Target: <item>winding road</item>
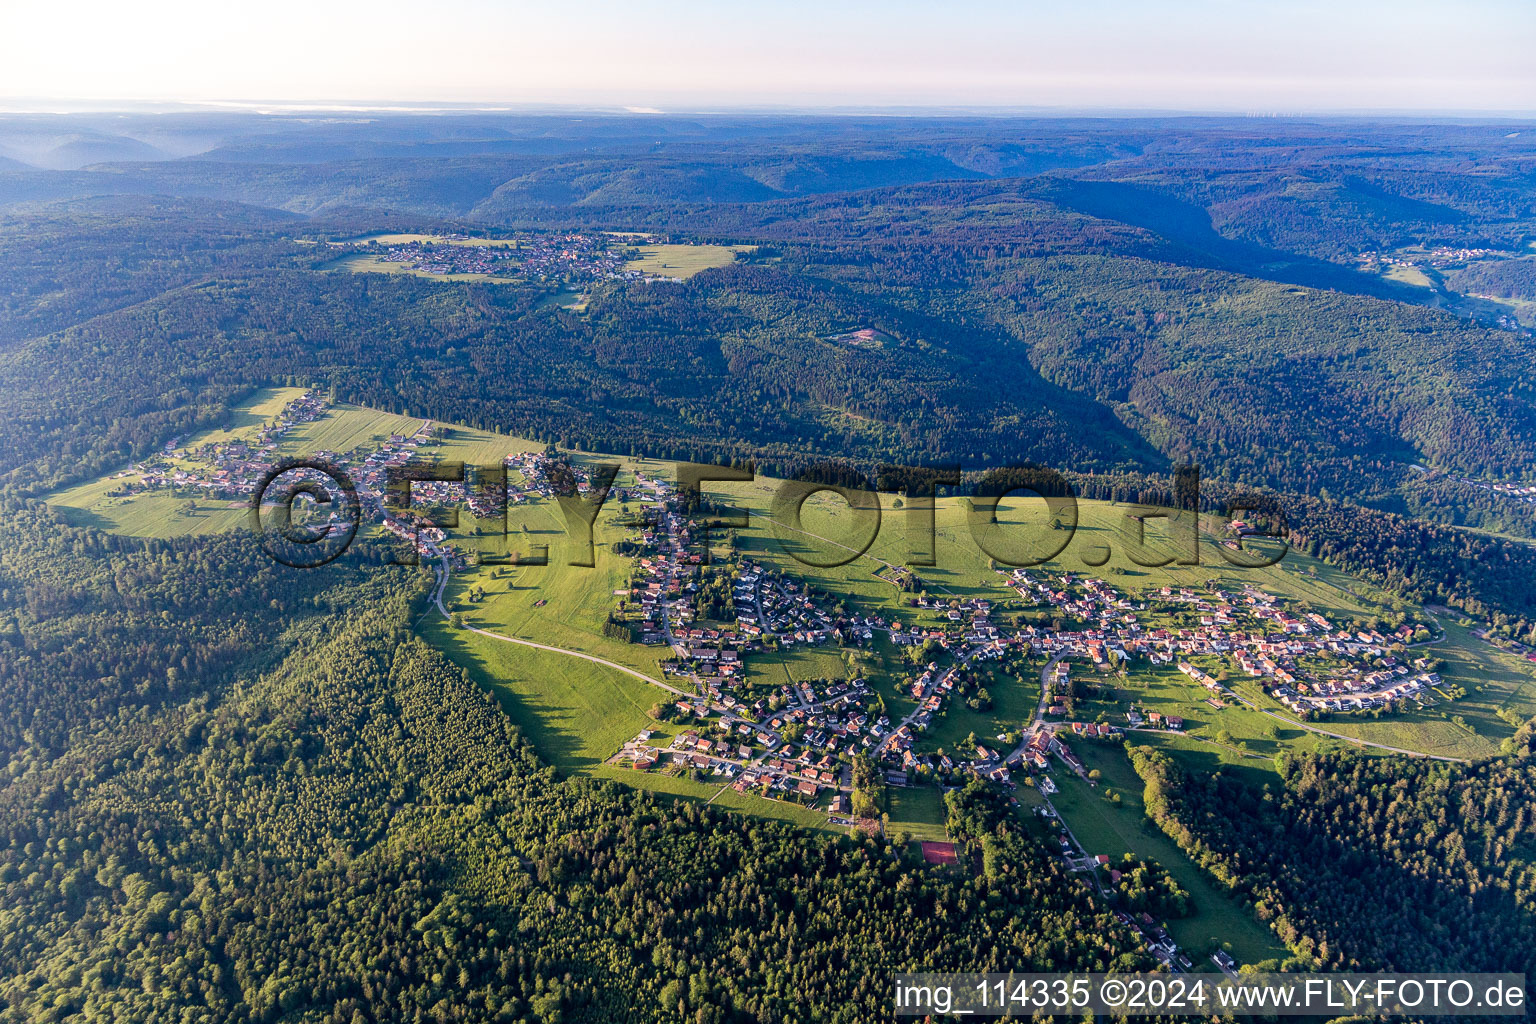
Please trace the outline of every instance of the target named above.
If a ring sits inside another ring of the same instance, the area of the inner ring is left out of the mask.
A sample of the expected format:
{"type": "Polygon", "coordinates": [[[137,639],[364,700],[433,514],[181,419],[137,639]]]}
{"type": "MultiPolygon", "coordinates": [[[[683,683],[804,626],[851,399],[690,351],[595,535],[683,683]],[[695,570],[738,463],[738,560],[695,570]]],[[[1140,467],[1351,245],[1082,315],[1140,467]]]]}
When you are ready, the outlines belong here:
{"type": "MultiPolygon", "coordinates": [[[[577,658],[615,670],[679,696],[687,697],[692,696],[673,686],[625,666],[587,653],[539,643],[498,633],[466,624],[463,629],[486,637],[521,646],[577,658]]],[[[451,615],[445,607],[443,600],[449,574],[446,565],[446,556],[441,556],[436,568],[437,584],[433,596],[433,601],[443,618],[451,620],[451,615]]]]}
{"type": "Polygon", "coordinates": [[[1298,721],[1260,707],[1234,691],[1229,691],[1232,697],[1240,703],[1254,710],[1286,725],[1333,738],[1339,739],[1355,745],[1374,748],[1402,755],[1429,759],[1452,763],[1470,763],[1468,759],[1430,753],[1394,747],[1330,731],[1298,721]]]}

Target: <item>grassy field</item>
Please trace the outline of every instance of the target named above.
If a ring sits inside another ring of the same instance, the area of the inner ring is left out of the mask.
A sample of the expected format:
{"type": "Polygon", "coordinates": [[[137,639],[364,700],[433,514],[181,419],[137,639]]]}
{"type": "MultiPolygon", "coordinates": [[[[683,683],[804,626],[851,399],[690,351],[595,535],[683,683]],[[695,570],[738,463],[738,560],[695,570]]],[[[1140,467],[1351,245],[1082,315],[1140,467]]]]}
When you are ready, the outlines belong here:
{"type": "MultiPolygon", "coordinates": [[[[574,546],[564,532],[564,519],[555,503],[542,502],[509,510],[510,544],[525,553],[534,545],[548,546],[548,565],[485,566],[455,575],[444,598],[449,607],[462,612],[469,623],[502,633],[593,654],[660,678],[660,660],[671,655],[668,647],[632,645],[603,635],[602,628],[618,600],[612,591],[627,587],[630,562],[612,552],[611,543],[623,534],[612,522],[620,514],[617,507],[605,507],[594,529],[594,567],[570,566],[574,546]],[[476,605],[468,602],[469,591],[478,584],[485,597],[476,605]]],[[[502,549],[500,537],[485,537],[481,542],[486,549],[502,549]]],[[[473,518],[461,517],[462,533],[472,528],[473,518]]],[[[661,697],[661,691],[651,688],[655,695],[646,706],[661,697]]]]}
{"type": "Polygon", "coordinates": [[[668,277],[688,278],[704,270],[727,265],[733,262],[739,253],[750,251],[752,247],[742,246],[658,244],[636,247],[636,257],[625,264],[625,269],[641,271],[646,274],[668,277]]]}
{"type": "Polygon", "coordinates": [[[1226,894],[1146,817],[1141,795],[1143,786],[1121,750],[1114,746],[1080,743],[1075,746],[1088,768],[1101,772],[1097,788],[1064,769],[1054,774],[1061,791],[1049,799],[1090,855],[1106,854],[1114,864],[1127,852],[1161,863],[1191,895],[1195,913],[1186,918],[1167,922],[1170,931],[1183,948],[1199,950],[1225,945],[1241,964],[1289,956],[1282,943],[1239,902],[1226,894]],[[1112,795],[1119,795],[1120,803],[1113,802],[1112,795]]]}
{"type": "Polygon", "coordinates": [[[887,790],[889,822],[889,831],[892,835],[904,832],[916,841],[948,841],[946,824],[947,815],[941,790],[933,787],[893,787],[887,790]]]}
{"type": "Polygon", "coordinates": [[[375,273],[409,275],[440,281],[471,282],[507,284],[521,283],[521,278],[473,273],[433,273],[415,268],[405,263],[383,261],[373,254],[357,254],[339,257],[321,268],[328,271],[342,271],[354,273],[375,273]]]}
{"type": "Polygon", "coordinates": [[[439,448],[434,449],[441,459],[462,461],[469,465],[494,465],[510,454],[539,451],[544,448],[544,444],[506,435],[463,426],[438,424],[441,431],[439,448]]]}
{"type": "Polygon", "coordinates": [[[841,680],[848,677],[846,663],[836,648],[813,648],[762,653],[751,658],[748,662],[747,681],[754,686],[779,686],[817,679],[841,680]]]}
{"type": "Polygon", "coordinates": [[[592,768],[607,759],[641,730],[658,726],[645,712],[663,695],[663,691],[625,675],[582,660],[521,647],[453,628],[431,610],[418,627],[423,636],[468,670],[473,678],[496,696],[506,711],[546,760],[567,771],[592,768]]]}
{"type": "Polygon", "coordinates": [[[942,749],[952,754],[958,750],[965,756],[971,756],[962,743],[973,732],[980,743],[994,746],[997,735],[1019,732],[1033,717],[1040,695],[1038,666],[1025,666],[1023,679],[988,664],[978,664],[977,670],[989,674],[983,685],[992,697],[993,707],[985,712],[972,711],[957,699],[951,699],[944,714],[929,731],[921,735],[917,747],[921,752],[932,752],[942,749]]]}
{"type": "MultiPolygon", "coordinates": [[[[1184,718],[1183,734],[1132,732],[1132,742],[1178,740],[1173,749],[1181,755],[1200,750],[1222,764],[1241,764],[1259,771],[1273,771],[1273,758],[1284,748],[1299,752],[1345,745],[1341,742],[1285,724],[1232,700],[1219,710],[1206,701],[1211,694],[1172,667],[1139,665],[1124,678],[1075,664],[1073,674],[1083,680],[1094,680],[1101,690],[1096,697],[1078,699],[1076,718],[1092,722],[1102,717],[1124,728],[1124,712],[1134,703],[1143,710],[1184,718]]],[[[1250,687],[1239,677],[1228,680],[1246,697],[1262,696],[1256,684],[1250,687]]],[[[1264,706],[1280,707],[1265,698],[1264,706]]]]}
{"type": "Polygon", "coordinates": [[[219,533],[246,527],[248,523],[249,506],[243,502],[229,502],[195,499],[196,511],[185,511],[189,499],[165,492],[135,495],[129,498],[103,496],[102,480],[63,492],[50,498],[49,502],[70,525],[95,528],[122,535],[162,538],[219,533]]]}
{"type": "Polygon", "coordinates": [[[518,248],[521,244],[515,239],[468,238],[452,239],[439,235],[412,233],[378,233],[342,240],[348,243],[360,244],[374,242],[384,246],[431,242],[429,243],[473,247],[488,246],[510,248],[518,248]]]}
{"type": "Polygon", "coordinates": [[[295,387],[261,388],[244,401],[231,408],[225,423],[220,427],[201,431],[179,441],[177,446],[184,449],[194,449],[207,444],[222,444],[237,440],[254,440],[262,426],[274,420],[287,405],[303,397],[308,389],[295,387]]]}
{"type": "Polygon", "coordinates": [[[380,444],[392,435],[413,435],[428,421],[415,417],[401,416],[345,405],[337,405],[317,420],[299,425],[286,435],[280,448],[283,454],[296,456],[321,451],[347,452],[359,446],[380,444]]]}
{"type": "Polygon", "coordinates": [[[1393,264],[1387,266],[1383,272],[1385,278],[1392,281],[1413,285],[1419,287],[1430,288],[1434,287],[1434,283],[1419,267],[1402,264],[1393,264]]]}

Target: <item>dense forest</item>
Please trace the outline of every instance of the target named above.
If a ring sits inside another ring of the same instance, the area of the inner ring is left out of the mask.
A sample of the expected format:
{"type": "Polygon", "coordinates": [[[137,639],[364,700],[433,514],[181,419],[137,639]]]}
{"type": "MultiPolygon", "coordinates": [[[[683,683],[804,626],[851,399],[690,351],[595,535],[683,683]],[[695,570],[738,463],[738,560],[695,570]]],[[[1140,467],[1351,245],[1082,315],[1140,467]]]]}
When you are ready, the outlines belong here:
{"type": "Polygon", "coordinates": [[[1532,756],[1533,722],[1511,742],[1509,756],[1470,766],[1352,754],[1282,755],[1283,789],[1255,792],[1251,784],[1224,773],[1203,776],[1187,770],[1167,754],[1145,747],[1130,748],[1131,761],[1144,782],[1147,813],[1189,856],[1246,899],[1297,956],[1330,969],[1417,971],[1456,969],[1531,973],[1536,967],[1536,765],[1532,756]]]}
{"type": "Polygon", "coordinates": [[[1449,284],[1458,291],[1504,298],[1536,300],[1536,258],[1527,257],[1487,263],[1477,263],[1447,275],[1449,284]]]}

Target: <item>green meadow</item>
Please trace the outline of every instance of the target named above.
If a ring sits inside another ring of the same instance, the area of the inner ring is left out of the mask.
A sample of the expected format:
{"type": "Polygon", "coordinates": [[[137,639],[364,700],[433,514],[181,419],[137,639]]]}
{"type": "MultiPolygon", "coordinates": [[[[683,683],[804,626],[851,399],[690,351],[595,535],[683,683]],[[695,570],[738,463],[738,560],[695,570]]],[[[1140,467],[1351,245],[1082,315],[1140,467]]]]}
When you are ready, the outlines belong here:
{"type": "Polygon", "coordinates": [[[490,691],[544,758],[565,771],[586,770],[601,764],[644,728],[660,728],[646,713],[664,692],[628,676],[582,660],[522,647],[454,628],[431,609],[418,626],[419,632],[468,671],[478,684],[490,691]]]}
{"type": "Polygon", "coordinates": [[[707,269],[729,265],[739,253],[751,251],[752,246],[738,246],[666,244],[636,246],[635,257],[625,264],[625,269],[637,270],[649,275],[669,277],[688,278],[707,269]]]}
{"type": "Polygon", "coordinates": [[[95,528],[122,535],[163,538],[219,533],[245,527],[248,523],[249,506],[244,502],[231,502],[173,496],[168,492],[149,493],[126,497],[109,497],[102,493],[120,482],[97,481],[61,492],[49,498],[49,503],[70,525],[95,528]],[[189,499],[196,508],[188,508],[189,499]]]}
{"type": "Polygon", "coordinates": [[[948,841],[947,814],[941,790],[935,787],[891,787],[886,792],[890,834],[905,833],[915,841],[948,841]]]}
{"type": "Polygon", "coordinates": [[[260,388],[245,400],[230,409],[224,423],[217,427],[201,431],[181,440],[177,446],[182,449],[195,449],[207,444],[222,444],[237,440],[254,440],[262,426],[273,421],[288,404],[303,397],[307,389],[295,387],[260,388]]]}
{"type": "Polygon", "coordinates": [[[490,283],[497,284],[514,284],[522,282],[520,278],[506,276],[471,273],[434,273],[415,268],[405,263],[384,261],[374,254],[356,254],[342,256],[324,266],[324,270],[357,273],[373,273],[415,276],[440,281],[490,283]]]}

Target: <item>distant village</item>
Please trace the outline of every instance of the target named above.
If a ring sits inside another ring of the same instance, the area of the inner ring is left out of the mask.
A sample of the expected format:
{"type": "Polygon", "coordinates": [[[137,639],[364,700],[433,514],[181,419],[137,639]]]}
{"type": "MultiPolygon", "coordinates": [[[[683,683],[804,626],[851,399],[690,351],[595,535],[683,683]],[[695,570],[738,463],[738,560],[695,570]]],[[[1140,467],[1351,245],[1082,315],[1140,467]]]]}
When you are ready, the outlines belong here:
{"type": "MultiPolygon", "coordinates": [[[[520,453],[506,457],[506,488],[477,487],[474,482],[412,481],[410,508],[395,507],[388,499],[388,470],[419,460],[439,444],[433,421],[425,420],[410,434],[396,434],[346,451],[316,450],[312,457],[347,469],[355,484],[364,517],[429,555],[443,551],[463,562],[462,552],[442,547],[448,536],[422,512],[423,505],[466,504],[474,515],[484,518],[499,516],[508,503],[517,504],[554,496],[554,485],[543,472],[550,461],[541,455],[520,453]]],[[[115,475],[116,485],[107,494],[114,497],[168,489],[195,499],[248,503],[263,479],[281,460],[279,445],[296,427],[322,418],[332,406],[321,392],[312,390],[285,406],[272,420],[256,429],[254,435],[184,447],[179,437],[167,442],[161,452],[115,475]]]]}
{"type": "Polygon", "coordinates": [[[1374,251],[1362,252],[1355,257],[1358,262],[1369,267],[1397,265],[1416,268],[1427,265],[1435,269],[1449,269],[1463,266],[1479,260],[1504,257],[1509,254],[1498,250],[1470,247],[1438,246],[1412,256],[1374,251]]]}
{"type": "Polygon", "coordinates": [[[564,233],[521,235],[513,239],[484,240],[453,233],[436,239],[384,243],[374,240],[328,243],[333,247],[373,256],[378,263],[402,264],[417,272],[429,275],[476,275],[500,277],[516,276],[532,281],[582,283],[607,280],[643,280],[656,277],[637,270],[626,269],[626,246],[603,234],[564,233]]]}

